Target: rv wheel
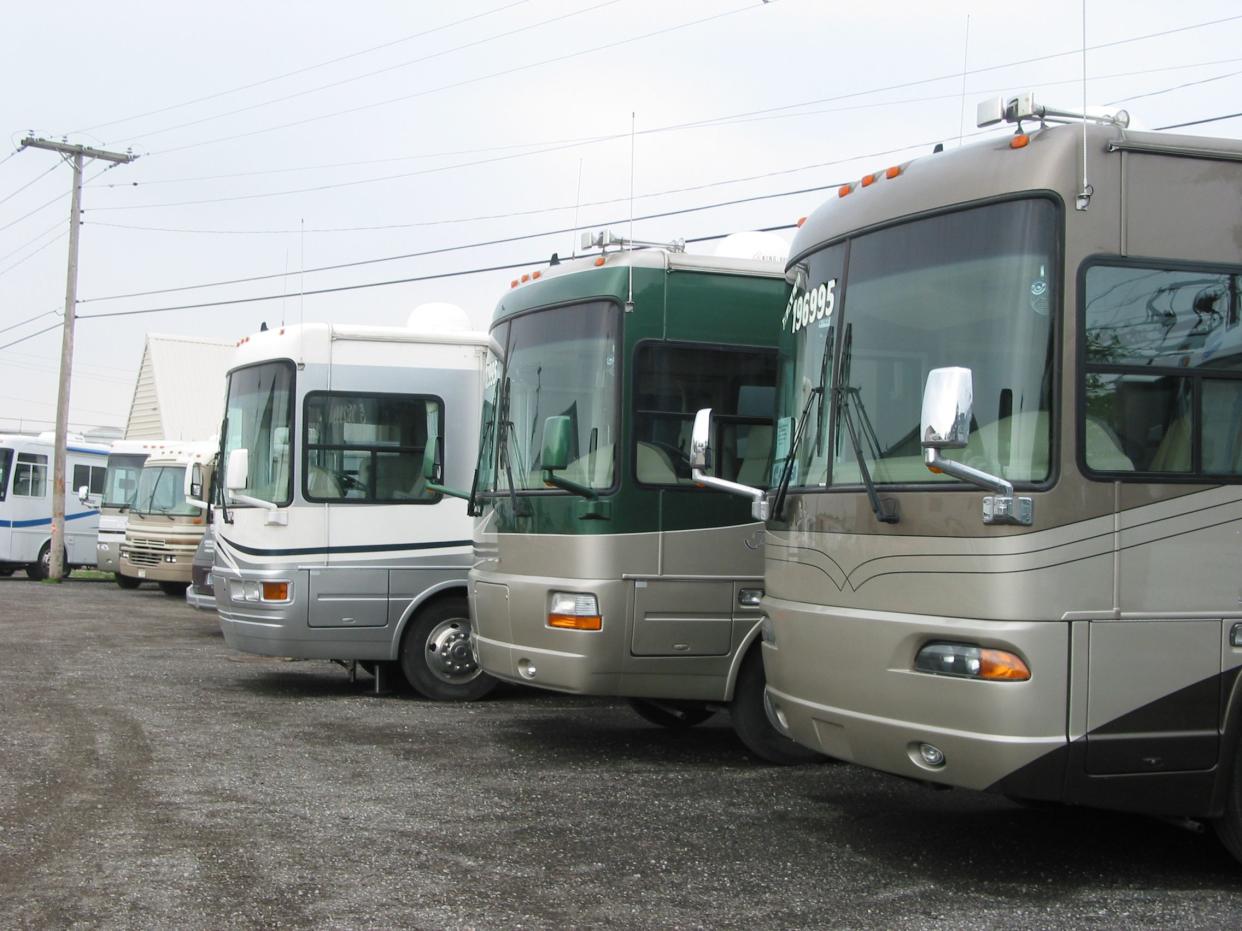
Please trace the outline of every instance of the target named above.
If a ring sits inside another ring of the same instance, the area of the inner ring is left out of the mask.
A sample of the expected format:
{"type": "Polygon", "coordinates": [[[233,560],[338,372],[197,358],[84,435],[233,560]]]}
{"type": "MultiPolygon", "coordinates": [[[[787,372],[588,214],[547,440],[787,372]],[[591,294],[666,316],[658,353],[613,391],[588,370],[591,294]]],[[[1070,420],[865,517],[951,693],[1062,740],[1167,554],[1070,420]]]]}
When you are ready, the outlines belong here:
{"type": "Polygon", "coordinates": [[[779,733],[768,720],[764,705],[765,676],[758,645],[749,649],[739,672],[730,709],[731,723],[736,734],[749,751],[767,762],[779,765],[791,765],[822,761],[826,759],[822,754],[800,745],[779,733]]]}
{"type": "Polygon", "coordinates": [[[14,574],[14,569],[11,568],[5,567],[0,569],[0,577],[8,577],[14,574]]]}
{"type": "Polygon", "coordinates": [[[399,660],[403,675],[415,690],[429,699],[440,701],[472,701],[482,698],[496,686],[496,680],[484,672],[474,659],[470,643],[471,625],[467,600],[461,596],[439,601],[420,611],[412,618],[402,639],[399,660]]]}
{"type": "MultiPolygon", "coordinates": [[[[26,566],[26,572],[29,578],[36,581],[41,581],[50,577],[50,543],[45,543],[40,551],[37,562],[26,566]]],[[[61,579],[67,577],[69,573],[67,555],[66,553],[62,561],[62,570],[61,579]]]]}
{"type": "Polygon", "coordinates": [[[687,729],[708,720],[716,712],[699,703],[684,701],[659,701],[631,698],[629,702],[633,710],[642,718],[652,724],[671,729],[687,729]]]}
{"type": "Polygon", "coordinates": [[[141,579],[134,577],[127,576],[117,572],[114,576],[117,585],[121,588],[127,590],[137,589],[141,584],[141,579]]]}

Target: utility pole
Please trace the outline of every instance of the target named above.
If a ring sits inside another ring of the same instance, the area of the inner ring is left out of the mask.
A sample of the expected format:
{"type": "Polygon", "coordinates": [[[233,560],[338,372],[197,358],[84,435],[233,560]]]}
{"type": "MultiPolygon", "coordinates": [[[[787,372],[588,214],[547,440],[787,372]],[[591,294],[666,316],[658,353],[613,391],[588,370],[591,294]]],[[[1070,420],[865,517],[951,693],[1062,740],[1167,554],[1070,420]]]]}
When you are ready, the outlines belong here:
{"type": "Polygon", "coordinates": [[[59,582],[64,574],[64,539],[67,430],[75,319],[82,178],[84,159],[100,159],[114,163],[127,163],[134,160],[132,153],[114,153],[88,147],[28,137],[22,140],[20,148],[39,148],[59,153],[73,168],[68,265],[56,420],[52,493],[52,524],[49,579],[59,582]]]}

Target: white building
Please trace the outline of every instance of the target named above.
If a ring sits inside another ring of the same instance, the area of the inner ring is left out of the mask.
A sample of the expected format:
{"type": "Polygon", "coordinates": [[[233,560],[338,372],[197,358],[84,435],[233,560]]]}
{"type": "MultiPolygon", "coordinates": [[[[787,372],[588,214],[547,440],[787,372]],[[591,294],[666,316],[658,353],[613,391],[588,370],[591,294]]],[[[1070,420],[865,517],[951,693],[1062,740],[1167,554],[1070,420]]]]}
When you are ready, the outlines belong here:
{"type": "Polygon", "coordinates": [[[124,436],[128,439],[200,440],[213,436],[218,432],[222,416],[226,373],[234,357],[235,345],[232,341],[185,336],[148,334],[124,436]]]}

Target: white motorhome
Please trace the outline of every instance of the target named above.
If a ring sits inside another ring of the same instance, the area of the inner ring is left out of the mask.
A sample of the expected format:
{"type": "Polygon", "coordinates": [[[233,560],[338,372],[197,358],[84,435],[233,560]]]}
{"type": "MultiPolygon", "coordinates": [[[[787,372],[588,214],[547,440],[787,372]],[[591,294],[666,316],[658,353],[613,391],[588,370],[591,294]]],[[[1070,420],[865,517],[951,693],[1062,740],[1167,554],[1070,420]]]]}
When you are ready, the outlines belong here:
{"type": "Polygon", "coordinates": [[[80,502],[98,507],[99,513],[96,565],[99,570],[116,573],[118,569],[120,546],[124,539],[128,518],[128,510],[132,507],[138,487],[138,480],[143,464],[152,451],[161,448],[165,442],[161,440],[118,440],[112,444],[108,457],[102,492],[83,495],[81,486],[75,486],[80,502]]]}
{"type": "Polygon", "coordinates": [[[374,670],[378,685],[398,667],[415,690],[435,700],[465,700],[482,697],[494,684],[472,657],[466,579],[472,558],[471,523],[464,501],[430,489],[424,476],[424,458],[439,461],[446,484],[468,487],[475,461],[488,336],[469,330],[465,312],[448,305],[428,305],[415,311],[406,327],[311,324],[267,330],[242,339],[229,377],[220,452],[222,501],[215,515],[216,554],[213,571],[216,602],[226,643],[237,649],[260,654],[359,662],[374,670]]]}
{"type": "Polygon", "coordinates": [[[182,597],[191,581],[192,560],[207,526],[207,503],[187,493],[196,474],[200,485],[209,480],[218,443],[214,440],[197,442],[170,442],[152,450],[142,467],[120,550],[116,580],[124,588],[135,588],[144,581],[154,581],[166,594],[182,597]]]}
{"type": "MultiPolygon", "coordinates": [[[[52,505],[52,471],[55,437],[49,432],[35,437],[0,433],[0,575],[10,575],[21,567],[34,580],[47,578],[50,568],[52,505]]],[[[70,505],[77,500],[71,495],[65,501],[65,568],[94,566],[96,561],[96,541],[99,510],[89,505],[70,505]]],[[[66,486],[76,489],[85,486],[89,492],[97,494],[103,492],[108,450],[106,446],[88,445],[80,435],[70,435],[66,452],[66,486]]]]}

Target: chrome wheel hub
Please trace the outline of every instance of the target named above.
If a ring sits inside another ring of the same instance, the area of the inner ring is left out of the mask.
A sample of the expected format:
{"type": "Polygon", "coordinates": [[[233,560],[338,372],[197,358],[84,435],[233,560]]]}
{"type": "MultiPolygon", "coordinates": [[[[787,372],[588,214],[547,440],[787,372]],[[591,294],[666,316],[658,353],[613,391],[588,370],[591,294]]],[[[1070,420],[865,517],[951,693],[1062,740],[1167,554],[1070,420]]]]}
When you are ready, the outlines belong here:
{"type": "Polygon", "coordinates": [[[426,645],[426,661],[428,669],[438,678],[448,683],[457,684],[474,679],[481,671],[474,659],[471,648],[469,623],[464,619],[450,619],[437,624],[429,634],[426,645]]]}

